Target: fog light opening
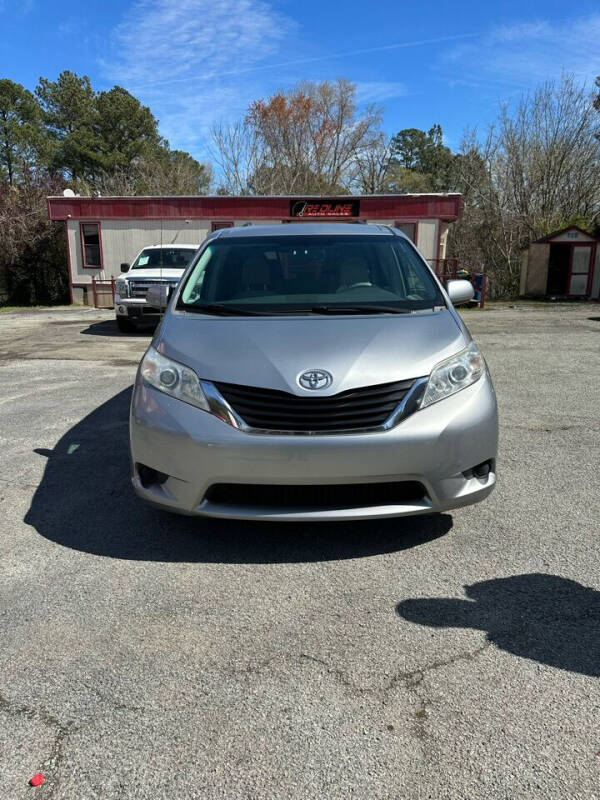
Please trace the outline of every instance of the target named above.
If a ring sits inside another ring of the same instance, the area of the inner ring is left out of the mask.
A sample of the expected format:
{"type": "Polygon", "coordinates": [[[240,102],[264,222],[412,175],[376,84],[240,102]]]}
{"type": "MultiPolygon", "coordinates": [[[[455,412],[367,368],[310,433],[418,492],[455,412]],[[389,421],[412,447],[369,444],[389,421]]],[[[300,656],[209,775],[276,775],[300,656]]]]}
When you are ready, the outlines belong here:
{"type": "Polygon", "coordinates": [[[168,475],[146,465],[138,463],[136,465],[137,472],[140,482],[144,488],[149,488],[153,485],[161,485],[168,479],[168,475]]]}
{"type": "Polygon", "coordinates": [[[493,464],[492,460],[487,460],[475,466],[465,473],[465,477],[475,477],[481,480],[486,481],[491,471],[493,471],[493,464]]]}

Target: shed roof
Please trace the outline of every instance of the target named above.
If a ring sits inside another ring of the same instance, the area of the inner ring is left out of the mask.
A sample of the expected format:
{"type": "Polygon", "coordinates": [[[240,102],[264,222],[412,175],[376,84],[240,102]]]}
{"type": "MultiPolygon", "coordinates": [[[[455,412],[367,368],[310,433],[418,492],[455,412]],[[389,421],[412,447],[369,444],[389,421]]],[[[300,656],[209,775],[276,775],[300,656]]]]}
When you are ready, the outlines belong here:
{"type": "MultiPolygon", "coordinates": [[[[542,243],[547,243],[572,232],[582,235],[584,241],[600,241],[600,237],[596,237],[578,226],[572,225],[552,232],[534,241],[533,244],[542,243]]],[[[576,239],[581,237],[572,237],[576,239]]]]}

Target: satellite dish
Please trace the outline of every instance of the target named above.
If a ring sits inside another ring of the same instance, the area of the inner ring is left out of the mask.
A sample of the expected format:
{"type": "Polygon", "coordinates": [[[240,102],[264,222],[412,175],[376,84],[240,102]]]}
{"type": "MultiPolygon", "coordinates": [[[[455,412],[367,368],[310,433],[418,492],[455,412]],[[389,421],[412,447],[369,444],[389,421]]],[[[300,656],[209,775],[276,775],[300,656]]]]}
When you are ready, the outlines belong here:
{"type": "Polygon", "coordinates": [[[67,188],[63,190],[63,196],[66,197],[76,197],[75,193],[72,189],[68,188],[67,188]]]}

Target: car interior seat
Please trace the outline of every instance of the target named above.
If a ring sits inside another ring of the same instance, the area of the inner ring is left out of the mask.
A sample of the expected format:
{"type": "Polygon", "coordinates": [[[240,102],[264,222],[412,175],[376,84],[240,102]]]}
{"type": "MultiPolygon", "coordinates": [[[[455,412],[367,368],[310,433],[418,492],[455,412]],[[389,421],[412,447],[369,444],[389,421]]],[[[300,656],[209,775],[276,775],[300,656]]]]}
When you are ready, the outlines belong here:
{"type": "Polygon", "coordinates": [[[359,287],[372,286],[371,275],[369,265],[364,257],[359,255],[349,257],[340,265],[339,274],[339,285],[336,292],[342,292],[355,287],[359,287]]]}

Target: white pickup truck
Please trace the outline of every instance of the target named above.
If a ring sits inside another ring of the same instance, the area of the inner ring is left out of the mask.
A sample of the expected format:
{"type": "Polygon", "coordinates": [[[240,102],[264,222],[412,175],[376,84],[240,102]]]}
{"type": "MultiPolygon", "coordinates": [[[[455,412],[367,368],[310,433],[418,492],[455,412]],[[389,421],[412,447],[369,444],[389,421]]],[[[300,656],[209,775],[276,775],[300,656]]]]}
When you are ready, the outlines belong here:
{"type": "Polygon", "coordinates": [[[131,264],[121,263],[121,272],[125,273],[116,282],[116,293],[114,299],[117,325],[121,332],[134,332],[140,324],[156,324],[160,318],[160,309],[148,306],[146,296],[150,287],[159,284],[165,284],[170,287],[175,287],[199,246],[194,244],[172,244],[168,245],[154,245],[143,248],[131,264]]]}

